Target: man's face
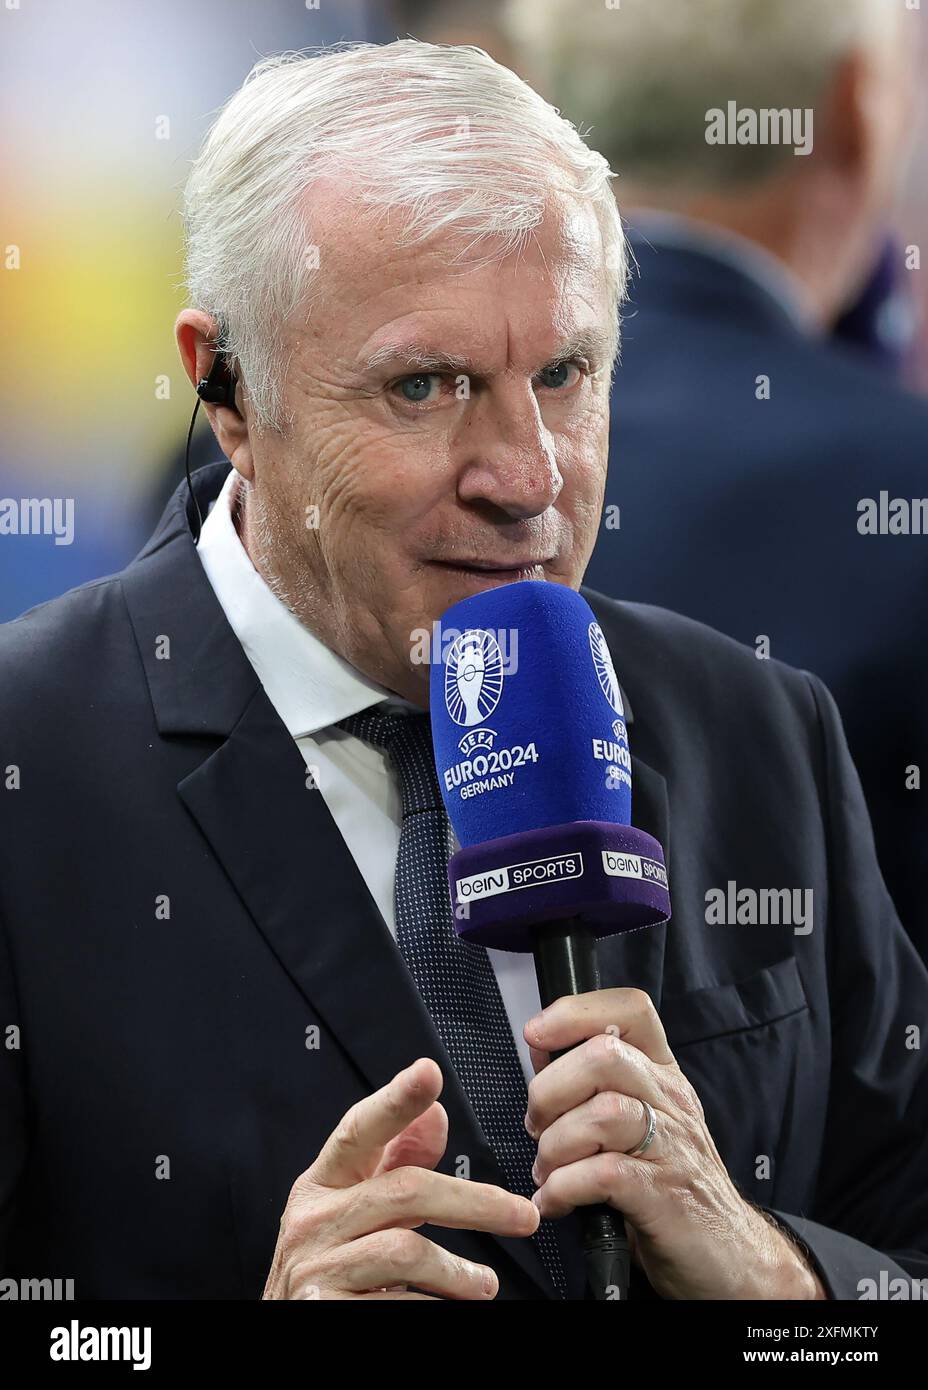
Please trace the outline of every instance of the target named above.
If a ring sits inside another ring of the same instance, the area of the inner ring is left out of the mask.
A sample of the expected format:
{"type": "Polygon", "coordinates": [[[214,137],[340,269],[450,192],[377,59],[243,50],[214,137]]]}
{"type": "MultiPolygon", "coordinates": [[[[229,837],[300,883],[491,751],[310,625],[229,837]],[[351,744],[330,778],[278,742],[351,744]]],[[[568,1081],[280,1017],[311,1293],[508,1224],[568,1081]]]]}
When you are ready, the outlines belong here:
{"type": "Polygon", "coordinates": [[[394,225],[361,219],[333,195],[325,216],[326,240],[319,250],[323,300],[286,342],[291,351],[284,403],[296,421],[286,437],[250,435],[254,476],[242,536],[258,568],[308,627],[366,675],[425,707],[428,702],[428,668],[411,662],[415,629],[428,629],[454,601],[489,587],[532,577],[579,587],[596,537],[607,467],[609,377],[613,316],[598,225],[593,211],[570,197],[554,202],[525,252],[475,268],[475,260],[452,263],[460,242],[442,235],[419,248],[397,248],[394,225]]]}

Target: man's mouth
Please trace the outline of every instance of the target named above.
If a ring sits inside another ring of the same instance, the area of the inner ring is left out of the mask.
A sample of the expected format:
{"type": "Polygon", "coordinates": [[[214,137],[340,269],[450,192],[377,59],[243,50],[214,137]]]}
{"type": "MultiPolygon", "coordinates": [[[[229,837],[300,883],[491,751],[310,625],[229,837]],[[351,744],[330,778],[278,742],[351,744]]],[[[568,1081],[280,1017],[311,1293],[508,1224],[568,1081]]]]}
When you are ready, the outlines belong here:
{"type": "Polygon", "coordinates": [[[506,583],[545,578],[545,566],[551,562],[552,557],[540,558],[529,557],[521,558],[514,559],[508,558],[498,561],[456,559],[452,560],[433,560],[432,564],[453,574],[474,578],[478,580],[504,582],[506,583]]]}

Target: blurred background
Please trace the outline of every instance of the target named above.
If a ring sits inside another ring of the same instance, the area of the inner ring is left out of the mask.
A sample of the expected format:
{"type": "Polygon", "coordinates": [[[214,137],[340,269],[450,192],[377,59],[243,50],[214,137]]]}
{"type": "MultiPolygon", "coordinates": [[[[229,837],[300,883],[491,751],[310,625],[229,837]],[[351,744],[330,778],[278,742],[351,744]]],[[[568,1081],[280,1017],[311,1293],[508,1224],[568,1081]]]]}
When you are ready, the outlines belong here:
{"type": "MultiPolygon", "coordinates": [[[[606,518],[587,579],[598,590],[683,611],[770,655],[818,672],[836,694],[868,796],[883,867],[907,927],[926,952],[927,822],[919,771],[927,762],[928,666],[922,648],[928,621],[928,536],[913,533],[917,509],[888,525],[889,504],[928,496],[928,291],[920,257],[928,250],[927,7],[914,0],[514,0],[417,3],[412,0],[163,0],[155,7],[136,0],[7,0],[0,10],[0,109],[4,128],[0,522],[0,620],[126,564],[146,540],[183,472],[183,447],[194,399],[177,357],[172,322],[184,303],[180,206],[186,171],[215,113],[263,54],[350,39],[384,42],[399,36],[478,45],[531,82],[610,159],[636,259],[615,386],[606,518]],[[784,107],[814,113],[814,147],[805,157],[756,142],[707,143],[706,112],[784,107]],[[73,498],[74,539],[17,533],[3,499],[73,498]],[[863,499],[874,500],[876,534],[859,528],[863,499]]],[[[202,417],[191,450],[194,467],[220,455],[202,417]]]]}

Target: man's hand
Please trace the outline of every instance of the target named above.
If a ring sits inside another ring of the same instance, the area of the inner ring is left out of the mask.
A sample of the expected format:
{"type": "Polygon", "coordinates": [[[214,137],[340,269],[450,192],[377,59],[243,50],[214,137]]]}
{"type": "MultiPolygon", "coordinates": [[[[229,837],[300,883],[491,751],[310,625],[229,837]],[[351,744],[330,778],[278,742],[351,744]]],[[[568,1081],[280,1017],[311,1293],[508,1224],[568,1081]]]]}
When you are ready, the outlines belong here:
{"type": "Polygon", "coordinates": [[[793,1244],[738,1193],[714,1145],[699,1098],[670,1052],[662,1024],[647,993],[634,989],[609,989],[557,1000],[524,1027],[536,1074],[530,1085],[526,1128],[539,1145],[534,1177],[540,1188],[533,1198],[543,1217],[557,1218],[580,1206],[607,1202],[625,1216],[632,1255],[658,1293],[668,1299],[810,1299],[826,1297],[820,1281],[793,1244]],[[656,1130],[652,1143],[639,1157],[628,1156],[645,1138],[647,1123],[646,1100],[656,1113],[656,1130]],[[574,1049],[551,1062],[550,1054],[566,1048],[574,1049]]]}
{"type": "Polygon", "coordinates": [[[538,1211],[529,1200],[494,1187],[433,1172],[447,1144],[447,1114],[437,1100],[442,1087],[441,1071],[434,1061],[423,1057],[348,1111],[312,1165],[294,1182],[282,1220],[264,1299],[384,1299],[433,1301],[437,1298],[489,1300],[499,1291],[494,1270],[459,1258],[414,1231],[422,1223],[520,1237],[532,1235],[539,1223],[538,1211]]]}

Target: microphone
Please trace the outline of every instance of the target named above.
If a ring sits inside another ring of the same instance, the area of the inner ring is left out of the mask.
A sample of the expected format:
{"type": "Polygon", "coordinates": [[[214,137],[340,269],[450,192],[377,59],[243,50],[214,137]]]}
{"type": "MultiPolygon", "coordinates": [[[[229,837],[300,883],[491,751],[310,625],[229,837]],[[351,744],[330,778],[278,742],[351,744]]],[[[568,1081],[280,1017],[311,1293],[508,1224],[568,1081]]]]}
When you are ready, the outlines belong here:
{"type": "MultiPolygon", "coordinates": [[[[631,761],[621,692],[605,637],[589,605],[578,592],[553,582],[529,580],[492,588],[465,598],[446,611],[432,636],[430,708],[436,768],[446,810],[461,846],[449,863],[449,884],[458,935],[489,948],[534,953],[542,1008],[560,996],[600,989],[596,939],[666,921],[671,912],[664,852],[656,839],[631,825],[631,761]]],[[[606,1204],[581,1209],[588,1285],[596,1299],[628,1298],[629,1251],[621,1215],[606,1204]]]]}

